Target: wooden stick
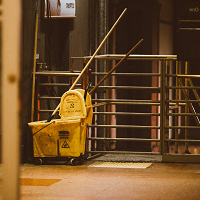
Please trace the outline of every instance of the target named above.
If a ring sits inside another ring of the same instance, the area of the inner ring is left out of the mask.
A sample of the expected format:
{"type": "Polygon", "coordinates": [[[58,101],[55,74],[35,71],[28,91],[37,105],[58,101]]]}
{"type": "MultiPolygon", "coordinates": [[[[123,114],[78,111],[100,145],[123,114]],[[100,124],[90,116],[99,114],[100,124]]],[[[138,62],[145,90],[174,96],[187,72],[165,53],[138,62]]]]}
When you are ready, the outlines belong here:
{"type": "Polygon", "coordinates": [[[108,104],[108,102],[104,102],[106,103],[99,103],[88,106],[87,107],[87,108],[90,107],[94,108],[95,107],[103,106],[108,104]]]}
{"type": "Polygon", "coordinates": [[[36,64],[36,54],[37,44],[37,40],[38,24],[38,10],[36,10],[36,14],[35,25],[35,31],[34,46],[34,54],[33,69],[33,77],[32,92],[32,100],[31,115],[31,122],[35,121],[34,120],[34,108],[35,92],[35,80],[36,64]]]}
{"type": "Polygon", "coordinates": [[[143,40],[142,38],[127,54],[111,69],[108,73],[108,74],[103,77],[103,79],[101,79],[98,83],[89,93],[90,95],[93,91],[94,93],[94,91],[107,77],[121,64],[131,53],[131,52],[137,48],[143,40]]]}
{"type": "Polygon", "coordinates": [[[82,71],[73,84],[70,89],[71,90],[72,90],[81,77],[88,67],[94,58],[97,54],[101,47],[102,47],[106,40],[109,36],[115,27],[118,23],[122,16],[123,16],[127,9],[124,9],[124,10],[118,19],[110,30],[107,34],[104,39],[99,46],[95,52],[86,65],[82,71]]]}
{"type": "MultiPolygon", "coordinates": [[[[84,68],[81,72],[80,74],[75,81],[69,90],[72,90],[75,86],[76,84],[79,80],[90,64],[94,58],[97,54],[101,47],[102,47],[106,40],[114,29],[118,23],[119,21],[127,10],[127,8],[124,9],[124,10],[117,20],[113,26],[107,34],[104,39],[96,50],[92,57],[90,59],[84,68]]],[[[59,104],[54,111],[48,120],[48,122],[50,121],[58,110],[60,106],[60,104],[59,104]]]]}

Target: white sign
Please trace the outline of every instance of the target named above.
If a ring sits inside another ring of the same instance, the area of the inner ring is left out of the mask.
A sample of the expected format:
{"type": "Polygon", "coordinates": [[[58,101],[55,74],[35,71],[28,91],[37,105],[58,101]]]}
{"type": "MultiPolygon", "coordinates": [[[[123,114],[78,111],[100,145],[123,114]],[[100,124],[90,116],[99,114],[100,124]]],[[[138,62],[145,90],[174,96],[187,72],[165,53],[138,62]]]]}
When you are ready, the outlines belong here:
{"type": "Polygon", "coordinates": [[[75,14],[75,0],[45,0],[45,18],[51,17],[54,18],[72,18],[76,17],[75,14]]]}

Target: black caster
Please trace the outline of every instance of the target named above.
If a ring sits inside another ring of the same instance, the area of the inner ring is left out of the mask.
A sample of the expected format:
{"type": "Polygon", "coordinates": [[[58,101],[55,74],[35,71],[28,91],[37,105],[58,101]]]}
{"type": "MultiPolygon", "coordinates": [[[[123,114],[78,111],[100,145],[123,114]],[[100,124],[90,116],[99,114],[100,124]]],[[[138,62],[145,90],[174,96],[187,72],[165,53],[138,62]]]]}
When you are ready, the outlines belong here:
{"type": "Polygon", "coordinates": [[[70,162],[72,166],[76,166],[78,164],[78,160],[76,158],[72,158],[70,161],[70,162]]]}
{"type": "Polygon", "coordinates": [[[37,165],[41,165],[43,161],[41,160],[43,159],[37,158],[34,160],[34,164],[37,165]]]}

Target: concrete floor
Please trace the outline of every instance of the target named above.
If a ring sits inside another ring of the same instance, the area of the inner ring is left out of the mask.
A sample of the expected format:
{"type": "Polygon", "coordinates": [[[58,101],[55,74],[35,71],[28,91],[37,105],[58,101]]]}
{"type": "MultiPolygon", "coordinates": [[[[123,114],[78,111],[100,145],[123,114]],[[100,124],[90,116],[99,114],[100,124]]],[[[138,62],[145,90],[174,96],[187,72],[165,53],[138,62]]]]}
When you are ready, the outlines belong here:
{"type": "MultiPolygon", "coordinates": [[[[47,199],[55,200],[59,199],[76,200],[180,200],[200,200],[200,164],[186,163],[149,163],[150,167],[144,168],[127,168],[131,166],[126,164],[124,169],[116,161],[112,167],[93,167],[90,165],[100,161],[91,161],[84,161],[83,165],[73,166],[69,164],[61,163],[50,163],[47,165],[36,166],[32,164],[23,164],[21,167],[21,183],[20,192],[22,200],[43,200],[47,199]]],[[[134,167],[136,163],[132,163],[134,167]]]]}

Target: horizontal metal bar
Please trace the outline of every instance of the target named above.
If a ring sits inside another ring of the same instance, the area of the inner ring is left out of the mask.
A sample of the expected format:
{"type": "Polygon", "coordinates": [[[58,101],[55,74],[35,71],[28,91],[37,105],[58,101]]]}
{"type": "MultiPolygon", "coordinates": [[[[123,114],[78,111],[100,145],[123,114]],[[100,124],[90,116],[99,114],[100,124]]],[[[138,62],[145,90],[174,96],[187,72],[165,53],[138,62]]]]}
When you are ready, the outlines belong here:
{"type": "Polygon", "coordinates": [[[192,75],[178,74],[167,74],[164,76],[169,77],[173,77],[186,78],[200,78],[200,75],[192,75]]]}
{"type": "Polygon", "coordinates": [[[166,115],[171,116],[200,116],[200,113],[194,113],[196,114],[190,113],[166,113],[166,115]]]}
{"type": "MultiPolygon", "coordinates": [[[[133,86],[100,86],[97,88],[102,89],[133,89],[131,90],[135,89],[148,90],[156,90],[156,92],[159,92],[160,91],[160,87],[147,87],[133,86]]],[[[93,88],[92,86],[91,88],[93,88]]]]}
{"type": "Polygon", "coordinates": [[[141,103],[141,102],[146,103],[144,102],[148,103],[157,103],[161,102],[158,100],[152,101],[154,100],[136,100],[122,99],[92,99],[92,102],[118,102],[133,103],[138,103],[136,102],[141,103]]]}
{"type": "Polygon", "coordinates": [[[42,96],[38,97],[38,99],[43,100],[60,100],[62,98],[60,97],[49,97],[42,96]]]}
{"type": "MultiPolygon", "coordinates": [[[[160,113],[126,113],[124,112],[125,113],[120,112],[122,113],[117,112],[113,113],[115,112],[93,112],[94,115],[123,115],[138,116],[160,116],[160,113]]],[[[44,112],[53,112],[54,110],[41,109],[37,111],[41,113],[44,112]]]]}
{"type": "MultiPolygon", "coordinates": [[[[169,105],[172,106],[177,106],[177,104],[175,103],[171,103],[170,101],[169,105]]],[[[185,106],[187,104],[185,103],[179,103],[179,106],[185,106]]],[[[167,100],[166,99],[166,101],[167,101],[167,100]]]]}
{"type": "Polygon", "coordinates": [[[172,142],[200,142],[200,140],[196,140],[184,139],[165,139],[165,141],[172,142]]]}
{"type": "Polygon", "coordinates": [[[158,113],[136,113],[122,112],[93,112],[94,115],[126,115],[141,116],[160,116],[160,114],[158,113]]]}
{"type": "Polygon", "coordinates": [[[109,101],[116,102],[149,102],[158,103],[161,101],[157,100],[141,100],[127,99],[92,99],[92,101],[99,102],[103,102],[101,101],[107,102],[111,102],[109,101]]]}
{"type": "Polygon", "coordinates": [[[92,102],[108,102],[109,105],[151,105],[158,106],[161,104],[159,103],[155,103],[157,102],[161,102],[159,101],[143,100],[132,100],[134,101],[130,100],[131,101],[127,100],[128,101],[124,100],[119,100],[119,101],[115,99],[116,100],[112,99],[114,100],[110,99],[93,99],[92,102]]]}
{"type": "Polygon", "coordinates": [[[160,106],[160,103],[152,103],[138,102],[133,103],[125,102],[126,103],[120,102],[109,102],[110,105],[145,105],[156,106],[160,106]]]}
{"type": "Polygon", "coordinates": [[[170,89],[200,89],[200,87],[198,86],[181,86],[183,87],[179,86],[168,86],[165,88],[170,89]]]}
{"type": "MultiPolygon", "coordinates": [[[[177,59],[177,55],[144,55],[134,54],[130,54],[128,58],[126,59],[131,60],[129,59],[134,60],[161,60],[165,59],[163,60],[175,60],[177,59]]],[[[98,59],[103,59],[107,60],[105,59],[112,60],[119,60],[125,56],[125,54],[106,54],[104,55],[97,55],[93,58],[98,59]]],[[[71,57],[71,59],[89,59],[92,57],[90,56],[86,56],[82,57],[71,57]]]]}
{"type": "MultiPolygon", "coordinates": [[[[150,55],[136,54],[131,54],[130,53],[129,58],[157,58],[162,59],[160,58],[164,59],[162,58],[166,59],[177,58],[177,55],[150,55]]],[[[126,56],[123,54],[106,54],[105,56],[112,58],[113,57],[118,57],[120,58],[126,56]]]]}
{"type": "Polygon", "coordinates": [[[196,31],[200,31],[200,28],[179,28],[179,30],[187,30],[191,31],[192,30],[196,31]]]}
{"type": "Polygon", "coordinates": [[[165,100],[165,102],[196,102],[196,103],[200,102],[200,100],[165,100]]]}
{"type": "Polygon", "coordinates": [[[160,155],[160,153],[154,152],[137,152],[123,151],[87,151],[87,153],[91,153],[106,154],[131,154],[146,155],[160,155]]]}
{"type": "Polygon", "coordinates": [[[39,83],[39,86],[69,86],[70,88],[71,84],[66,84],[68,83],[64,84],[66,83],[39,83]]]}
{"type": "Polygon", "coordinates": [[[179,22],[200,22],[200,20],[179,20],[179,22]]]}
{"type": "Polygon", "coordinates": [[[103,128],[126,128],[141,129],[160,129],[160,127],[158,126],[144,126],[130,125],[97,125],[91,124],[93,125],[88,125],[88,127],[92,127],[103,128]]]}
{"type": "MultiPolygon", "coordinates": [[[[161,76],[161,74],[155,73],[113,73],[109,75],[113,76],[161,76]]],[[[107,73],[106,72],[102,73],[104,72],[93,72],[92,75],[106,75],[107,73]]]]}
{"type": "Polygon", "coordinates": [[[166,129],[199,129],[200,127],[196,126],[165,126],[166,129]]]}
{"type": "MultiPolygon", "coordinates": [[[[41,109],[37,111],[40,113],[45,113],[43,112],[47,113],[45,112],[50,113],[51,113],[55,110],[49,110],[41,109]]],[[[59,113],[59,110],[58,111],[59,113]]]]}
{"type": "MultiPolygon", "coordinates": [[[[136,115],[141,116],[145,115],[148,116],[160,116],[160,113],[129,113],[131,114],[127,113],[118,113],[102,112],[93,112],[93,114],[98,115],[98,114],[101,115],[101,114],[104,115],[102,114],[107,115],[133,115],[133,116],[135,115],[138,116],[136,115]]],[[[166,113],[166,115],[171,116],[200,116],[200,113],[192,114],[194,113],[166,113]]],[[[38,112],[52,112],[55,110],[49,110],[42,109],[38,110],[38,112]]]]}
{"type": "MultiPolygon", "coordinates": [[[[109,99],[92,99],[92,102],[101,102],[116,103],[128,103],[126,104],[134,103],[138,104],[140,103],[144,104],[142,103],[154,104],[158,104],[158,106],[160,101],[143,100],[125,100],[109,99]]],[[[55,99],[61,99],[61,97],[49,97],[41,96],[37,98],[40,99],[50,99],[48,100],[55,99]]]]}
{"type": "Polygon", "coordinates": [[[65,71],[58,71],[60,72],[56,71],[44,71],[42,72],[35,72],[35,75],[42,76],[68,76],[75,77],[80,75],[80,73],[71,72],[65,71]]]}
{"type": "MultiPolygon", "coordinates": [[[[109,99],[92,99],[92,102],[107,102],[109,106],[110,105],[117,105],[119,104],[122,105],[120,104],[125,105],[149,105],[160,106],[160,101],[144,100],[125,100],[109,99]]],[[[185,106],[185,103],[179,103],[179,106],[185,106]]],[[[170,107],[171,106],[177,105],[174,103],[169,103],[170,107]]]]}
{"type": "Polygon", "coordinates": [[[160,140],[158,139],[152,139],[138,138],[101,138],[89,137],[86,139],[91,140],[101,140],[114,141],[112,140],[117,141],[134,141],[149,142],[160,142],[160,140]]]}

